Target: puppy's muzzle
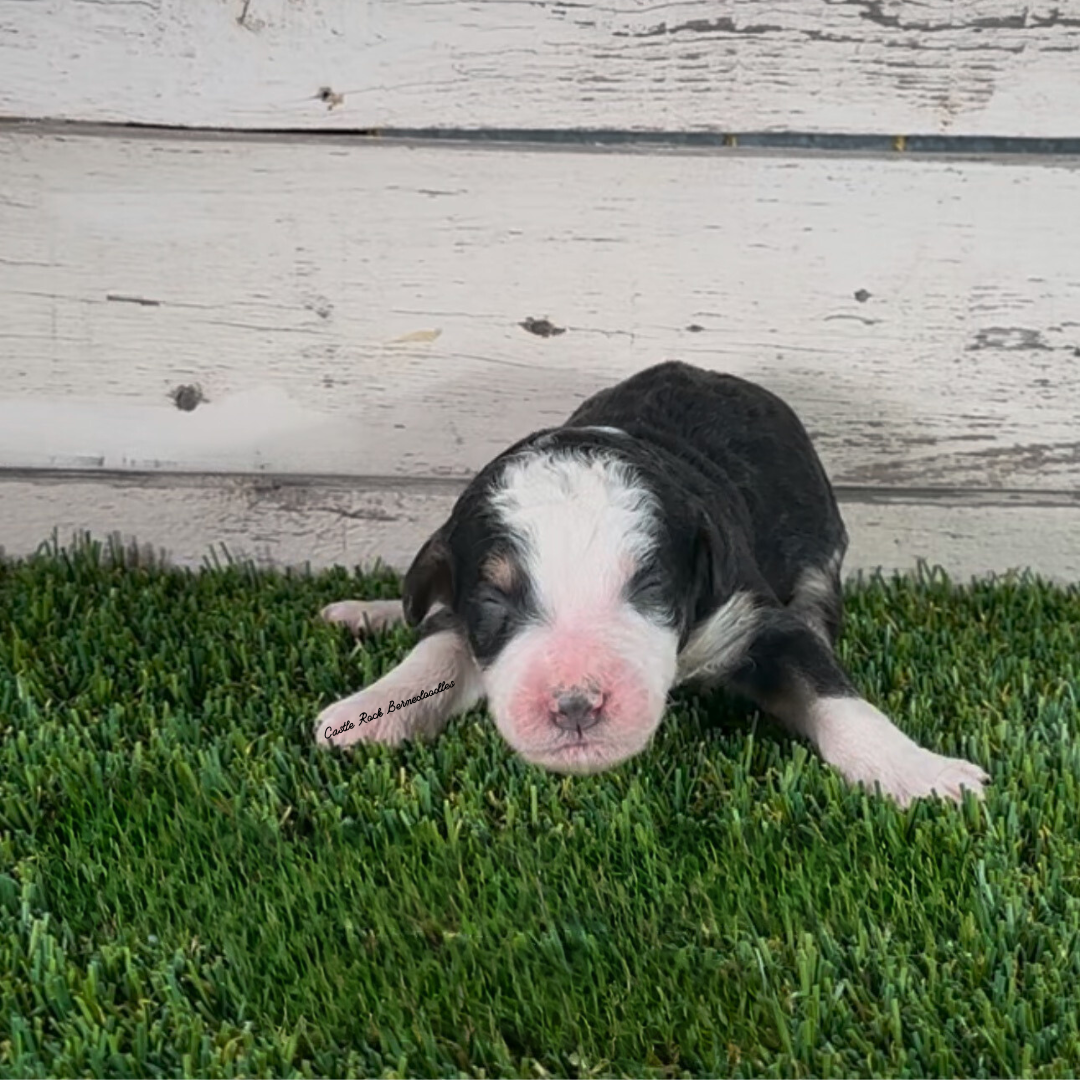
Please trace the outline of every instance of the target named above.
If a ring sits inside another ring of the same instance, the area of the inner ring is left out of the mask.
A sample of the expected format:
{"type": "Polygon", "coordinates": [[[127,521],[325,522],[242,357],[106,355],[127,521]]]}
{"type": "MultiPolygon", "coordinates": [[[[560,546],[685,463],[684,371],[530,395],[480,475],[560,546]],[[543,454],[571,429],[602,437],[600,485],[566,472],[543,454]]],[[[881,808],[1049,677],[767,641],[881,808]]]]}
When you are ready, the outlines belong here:
{"type": "Polygon", "coordinates": [[[582,732],[595,725],[601,719],[601,706],[603,702],[603,695],[599,691],[575,688],[558,694],[554,702],[553,721],[562,730],[582,732]]]}

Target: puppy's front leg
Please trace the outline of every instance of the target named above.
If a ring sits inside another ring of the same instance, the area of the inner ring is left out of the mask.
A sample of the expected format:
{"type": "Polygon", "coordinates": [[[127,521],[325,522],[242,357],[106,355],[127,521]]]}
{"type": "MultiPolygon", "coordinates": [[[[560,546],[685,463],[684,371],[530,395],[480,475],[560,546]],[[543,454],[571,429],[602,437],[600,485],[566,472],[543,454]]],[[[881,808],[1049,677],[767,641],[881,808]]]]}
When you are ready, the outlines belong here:
{"type": "Polygon", "coordinates": [[[405,739],[432,738],[439,734],[453,715],[467,710],[483,698],[480,674],[464,635],[457,628],[446,628],[427,633],[400,664],[373,684],[323,710],[315,725],[315,741],[322,746],[347,746],[363,741],[397,745],[405,739]]]}
{"type": "Polygon", "coordinates": [[[989,777],[979,766],[962,759],[948,758],[921,747],[902,732],[885,715],[858,694],[828,645],[790,612],[770,610],[761,613],[762,620],[747,647],[746,654],[728,678],[729,684],[814,744],[823,758],[851,782],[864,784],[872,790],[875,783],[903,807],[916,798],[935,794],[958,802],[965,786],[980,798],[989,777]]]}

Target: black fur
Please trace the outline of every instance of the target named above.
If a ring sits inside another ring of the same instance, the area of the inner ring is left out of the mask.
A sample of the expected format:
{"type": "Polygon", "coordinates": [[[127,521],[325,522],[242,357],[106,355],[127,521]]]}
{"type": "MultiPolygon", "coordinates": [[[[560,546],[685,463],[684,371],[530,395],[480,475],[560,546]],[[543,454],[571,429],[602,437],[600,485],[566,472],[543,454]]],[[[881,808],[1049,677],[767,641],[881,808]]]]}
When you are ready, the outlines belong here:
{"type": "Polygon", "coordinates": [[[789,603],[798,576],[807,567],[823,567],[835,553],[846,550],[847,536],[829,481],[803,425],[791,408],[770,391],[735,376],[703,370],[672,360],[646,370],[586,400],[569,419],[566,427],[612,426],[653,447],[672,462],[670,469],[674,498],[690,493],[702,503],[708,516],[734,548],[735,565],[728,568],[743,576],[742,586],[760,589],[764,585],[780,604],[789,603]]]}
{"type": "MultiPolygon", "coordinates": [[[[482,562],[494,553],[515,557],[515,538],[504,533],[489,511],[486,497],[508,457],[534,449],[613,454],[625,461],[654,493],[662,509],[662,534],[655,558],[631,582],[628,593],[634,605],[660,613],[680,631],[680,647],[695,629],[737,591],[748,591],[779,614],[792,599],[801,572],[833,566],[833,586],[807,615],[834,641],[843,615],[838,569],[848,538],[829,482],[808,435],[793,411],[774,394],[745,380],[671,361],[650,368],[586,400],[561,427],[533,433],[497,457],[476,476],[454,507],[449,520],[422,549],[405,579],[405,609],[410,622],[417,625],[437,599],[449,606],[435,624],[442,629],[455,619],[465,628],[479,663],[489,661],[535,608],[525,585],[508,595],[481,582],[482,562]]],[[[849,692],[847,680],[818,636],[807,630],[806,616],[767,620],[738,681],[749,691],[770,692],[781,675],[776,664],[803,672],[810,684],[829,692],[849,692]]]]}

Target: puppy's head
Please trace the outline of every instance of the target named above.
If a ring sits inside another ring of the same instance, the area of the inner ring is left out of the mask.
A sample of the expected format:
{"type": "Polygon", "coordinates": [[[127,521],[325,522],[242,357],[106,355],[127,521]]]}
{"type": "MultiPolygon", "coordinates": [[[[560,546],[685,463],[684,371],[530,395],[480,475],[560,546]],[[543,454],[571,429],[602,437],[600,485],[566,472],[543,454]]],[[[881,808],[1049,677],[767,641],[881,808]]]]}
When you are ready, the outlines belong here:
{"type": "Polygon", "coordinates": [[[664,474],[630,438],[561,429],[526,441],[488,466],[461,496],[448,522],[425,544],[405,578],[405,613],[416,625],[436,601],[449,606],[463,627],[480,668],[491,712],[504,739],[526,760],[560,772],[595,772],[612,766],[644,749],[659,724],[676,670],[676,657],[691,628],[705,613],[715,590],[717,534],[700,509],[665,484],[664,474]]]}

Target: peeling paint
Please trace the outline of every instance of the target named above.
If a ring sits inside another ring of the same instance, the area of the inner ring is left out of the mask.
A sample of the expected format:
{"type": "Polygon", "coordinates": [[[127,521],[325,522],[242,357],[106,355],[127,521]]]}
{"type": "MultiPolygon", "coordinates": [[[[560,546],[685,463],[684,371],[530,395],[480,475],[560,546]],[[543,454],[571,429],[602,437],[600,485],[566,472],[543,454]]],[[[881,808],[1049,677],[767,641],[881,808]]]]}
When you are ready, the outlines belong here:
{"type": "Polygon", "coordinates": [[[408,519],[404,513],[389,513],[380,509],[349,510],[342,507],[328,506],[306,506],[301,509],[304,514],[318,512],[331,514],[341,518],[362,521],[396,522],[408,519]]]}
{"type": "Polygon", "coordinates": [[[844,469],[836,478],[836,484],[855,483],[892,487],[916,481],[921,484],[946,483],[959,485],[977,476],[979,488],[986,490],[1007,486],[1026,474],[1036,471],[1044,478],[1054,474],[1067,482],[1080,464],[1080,442],[1069,442],[986,447],[978,449],[949,451],[939,439],[940,452],[924,456],[903,453],[904,444],[914,449],[915,440],[903,438],[897,448],[898,458],[844,469]]]}
{"type": "Polygon", "coordinates": [[[823,321],[847,320],[856,321],[868,326],[878,325],[882,320],[853,313],[835,313],[825,316],[823,321]]]}
{"type": "Polygon", "coordinates": [[[1054,28],[1080,28],[1080,19],[1061,15],[1060,8],[1054,6],[1045,17],[1032,13],[1027,5],[1016,14],[996,17],[988,16],[954,23],[950,22],[938,23],[913,21],[903,22],[899,14],[885,14],[885,0],[840,0],[843,4],[860,8],[859,17],[882,27],[912,32],[929,33],[975,30],[1030,30],[1054,28]]]}
{"type": "Polygon", "coordinates": [[[759,35],[783,31],[785,27],[769,24],[751,24],[739,27],[729,16],[712,19],[692,19],[669,27],[665,21],[643,31],[615,31],[613,36],[643,38],[669,36],[682,33],[691,33],[702,34],[719,32],[723,33],[745,35],[759,35]]]}
{"type": "Polygon", "coordinates": [[[968,351],[975,351],[983,349],[999,349],[1011,351],[1034,350],[1050,350],[1051,346],[1047,344],[1041,332],[1030,328],[993,326],[981,329],[976,332],[973,343],[967,346],[968,351]]]}
{"type": "Polygon", "coordinates": [[[157,300],[135,296],[122,295],[109,293],[105,299],[110,302],[117,302],[128,303],[146,307],[157,307],[161,306],[161,302],[157,300]]]}
{"type": "Polygon", "coordinates": [[[194,411],[202,403],[207,401],[200,386],[196,384],[187,385],[183,384],[174,388],[169,395],[178,410],[189,412],[194,411]]]}
{"type": "Polygon", "coordinates": [[[409,3],[375,5],[379,18],[365,17],[371,0],[83,0],[79,3],[11,2],[0,39],[0,68],[7,76],[6,114],[29,118],[56,117],[91,123],[130,123],[188,130],[358,130],[352,105],[362,102],[366,129],[527,132],[535,126],[539,99],[554,131],[718,135],[717,127],[745,132],[811,132],[818,136],[921,132],[931,136],[1069,139],[1080,96],[1074,61],[1080,44],[1080,13],[1074,0],[1029,4],[998,0],[964,4],[941,0],[834,0],[830,4],[584,3],[553,5],[547,0],[495,0],[465,5],[409,3]],[[667,80],[650,82],[655,68],[666,71],[667,80]],[[681,80],[690,66],[699,80],[681,80]]]}
{"type": "Polygon", "coordinates": [[[319,100],[327,104],[327,110],[331,111],[335,108],[344,104],[345,99],[344,94],[336,92],[329,86],[324,86],[319,89],[316,96],[319,100]]]}
{"type": "Polygon", "coordinates": [[[534,335],[546,338],[563,334],[567,328],[556,326],[546,318],[537,319],[532,317],[528,317],[519,323],[522,328],[534,335]]]}

